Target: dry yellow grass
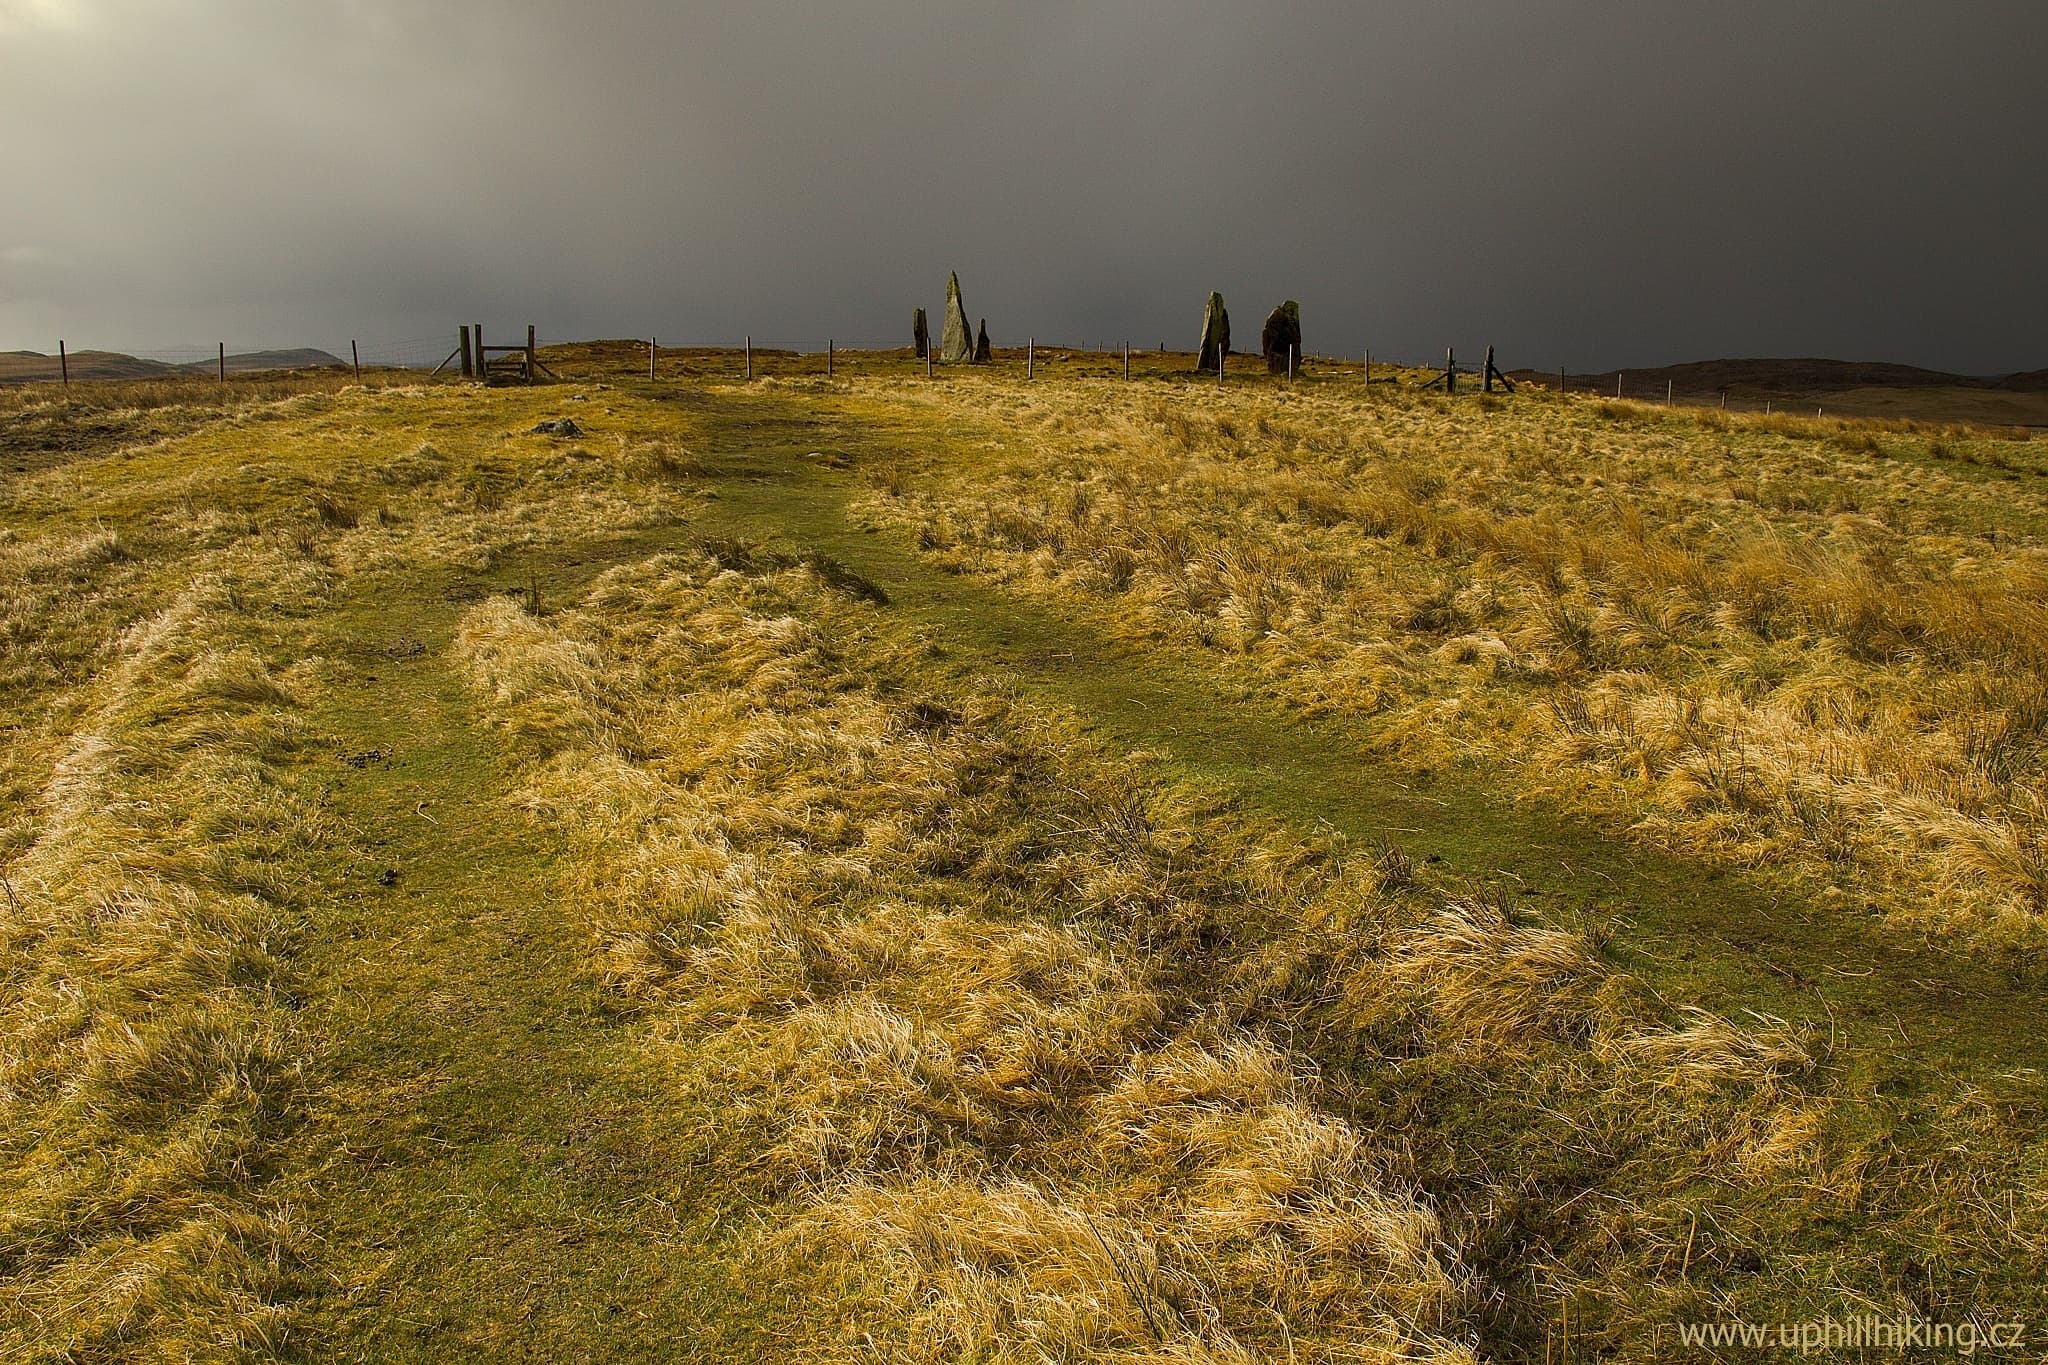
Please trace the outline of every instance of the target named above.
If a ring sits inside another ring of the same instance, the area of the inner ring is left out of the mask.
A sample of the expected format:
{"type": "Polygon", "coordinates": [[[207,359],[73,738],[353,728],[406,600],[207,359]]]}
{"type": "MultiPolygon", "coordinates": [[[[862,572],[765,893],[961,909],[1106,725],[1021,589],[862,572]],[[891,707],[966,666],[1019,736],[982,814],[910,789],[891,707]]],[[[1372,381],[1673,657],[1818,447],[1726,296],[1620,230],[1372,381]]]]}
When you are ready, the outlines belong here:
{"type": "Polygon", "coordinates": [[[1418,767],[1467,751],[1534,795],[1627,818],[1649,837],[1733,859],[1782,859],[1908,916],[1912,894],[1955,886],[1939,918],[2026,952],[2039,771],[2031,502],[1981,481],[2004,447],[1872,454],[1852,429],[1413,402],[1017,385],[965,378],[940,398],[884,378],[656,403],[593,388],[571,441],[530,433],[566,397],[429,389],[281,396],[175,435],[134,409],[123,446],[0,485],[1,792],[0,1343],[23,1359],[196,1359],[567,1350],[489,1292],[514,1274],[633,1295],[614,1319],[578,1302],[550,1325],[659,1355],[672,1341],[630,1335],[667,1281],[708,1279],[748,1312],[788,1289],[762,1339],[784,1360],[1457,1361],[1538,1357],[1567,1318],[1576,1356],[1669,1359],[1672,1321],[2033,1306],[2048,1261],[2039,1074],[2002,1062],[1934,1078],[1837,1045],[1830,1029],[1660,997],[1580,914],[1269,817],[1084,727],[1088,718],[946,666],[947,648],[817,547],[742,543],[691,524],[717,505],[784,503],[751,481],[796,459],[764,414],[878,422],[874,450],[974,409],[931,468],[877,468],[867,507],[958,566],[1106,610],[1129,636],[1230,652],[1302,705],[1383,713],[1418,767]],[[373,708],[396,755],[334,753],[345,706],[373,708]],[[453,834],[464,796],[511,790],[474,818],[515,832],[475,853],[453,834]],[[514,848],[531,914],[512,921],[478,889],[507,875],[514,848]],[[418,954],[402,983],[305,976],[418,954]],[[505,936],[455,987],[448,949],[505,936]],[[434,1336],[388,1320],[396,1303],[435,1305],[434,1336]],[[381,1059],[379,1047],[420,1036],[445,1052],[381,1059]],[[422,704],[458,735],[404,733],[422,704]],[[1700,454],[1724,433],[1740,472],[1700,454]],[[1968,543],[1961,574],[1929,568],[1968,543]]]}
{"type": "Polygon", "coordinates": [[[1868,901],[1911,930],[1966,936],[2027,963],[2048,944],[2048,556],[2039,444],[1990,433],[1944,435],[1807,419],[1663,411],[1621,402],[1431,398],[1400,391],[1193,387],[1170,398],[1100,385],[952,387],[920,404],[976,423],[958,458],[878,475],[871,516],[913,530],[934,557],[1020,587],[1096,601],[1115,628],[1245,656],[1298,705],[1382,716],[1388,746],[1415,766],[1480,765],[1519,793],[1606,815],[1663,846],[1751,867],[1792,868],[1850,905],[1868,901]]]}
{"type": "MultiPolygon", "coordinates": [[[[283,1007],[291,893],[271,872],[278,847],[316,839],[320,816],[275,771],[293,747],[293,693],[259,658],[221,637],[232,590],[220,580],[197,583],[123,634],[31,809],[10,820],[10,890],[1,925],[8,966],[0,1063],[0,1137],[8,1157],[0,1172],[0,1337],[13,1355],[176,1360],[238,1356],[278,1344],[273,1293],[298,1244],[291,1211],[266,1199],[252,1174],[287,1109],[302,1061],[283,1007]]],[[[79,569],[114,557],[106,536],[44,548],[37,563],[79,569]]]]}
{"type": "Polygon", "coordinates": [[[741,573],[705,554],[665,556],[606,574],[577,607],[541,620],[503,599],[471,609],[456,646],[461,665],[529,766],[522,806],[572,841],[564,882],[614,987],[641,1004],[680,1093],[716,1098],[717,1127],[697,1135],[704,1159],[738,1172],[795,1216],[762,1232],[761,1252],[839,1268],[855,1325],[812,1350],[885,1359],[1468,1360],[1488,1312],[1477,1248],[1525,1223],[1524,1173],[1506,1164],[1447,1207],[1423,1185],[1454,1153],[1538,1147],[1578,1128],[1621,1168],[1604,1195],[1631,1210],[1619,1246],[1559,1242],[1544,1291],[1620,1300],[1604,1324],[1618,1342],[1670,1304],[1634,1280],[1684,1237],[1695,1182],[1741,1171],[1792,1181],[1812,1168],[1830,1108],[1807,1046],[1782,1027],[1665,1011],[1603,966],[1584,937],[1478,900],[1388,890],[1380,859],[1337,860],[1144,771],[1111,764],[1062,723],[997,696],[921,691],[914,653],[888,642],[878,619],[801,568],[741,573]],[[1380,1057],[1379,1095],[1327,1080],[1322,1058],[1380,1057]],[[1475,1107],[1442,1129],[1413,1108],[1441,1084],[1475,1107]]]}

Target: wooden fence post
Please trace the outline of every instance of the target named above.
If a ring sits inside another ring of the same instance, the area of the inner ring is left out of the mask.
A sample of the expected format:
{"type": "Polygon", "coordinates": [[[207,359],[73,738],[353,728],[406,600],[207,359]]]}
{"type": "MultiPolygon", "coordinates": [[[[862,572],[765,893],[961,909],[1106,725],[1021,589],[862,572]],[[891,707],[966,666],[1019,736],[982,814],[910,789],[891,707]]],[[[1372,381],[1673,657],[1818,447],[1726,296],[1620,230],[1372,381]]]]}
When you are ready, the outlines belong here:
{"type": "Polygon", "coordinates": [[[1671,406],[1673,402],[1673,381],[1667,378],[1667,406],[1671,406]]]}
{"type": "Polygon", "coordinates": [[[828,339],[827,368],[827,376],[828,380],[834,377],[836,342],[832,339],[828,339]]]}
{"type": "Polygon", "coordinates": [[[225,380],[225,349],[224,342],[219,342],[218,347],[218,367],[219,381],[224,384],[225,380]]]}
{"type": "Polygon", "coordinates": [[[1295,344],[1290,342],[1287,352],[1287,363],[1286,378],[1290,383],[1294,379],[1296,367],[1298,348],[1295,344]]]}
{"type": "Polygon", "coordinates": [[[1445,384],[1447,394],[1455,394],[1455,376],[1454,349],[1447,346],[1446,357],[1445,384]]]}
{"type": "Polygon", "coordinates": [[[1027,366],[1026,377],[1027,381],[1032,379],[1035,365],[1035,338],[1028,338],[1027,343],[1027,366]]]}
{"type": "Polygon", "coordinates": [[[361,380],[359,351],[357,341],[352,338],[351,343],[352,366],[354,374],[354,382],[359,385],[361,380]]]}
{"type": "Polygon", "coordinates": [[[1224,384],[1225,372],[1225,365],[1227,354],[1227,348],[1219,344],[1218,351],[1218,382],[1220,387],[1224,384]]]}
{"type": "Polygon", "coordinates": [[[1493,393],[1494,355],[1494,348],[1490,343],[1486,350],[1482,384],[1483,393],[1493,393]]]}
{"type": "Polygon", "coordinates": [[[473,377],[473,360],[471,350],[471,330],[468,324],[461,324],[458,329],[458,347],[460,354],[460,375],[465,378],[473,377]]]}
{"type": "Polygon", "coordinates": [[[932,378],[934,373],[933,366],[933,348],[927,343],[924,357],[926,361],[927,375],[928,379],[932,378]]]}
{"type": "Polygon", "coordinates": [[[748,334],[743,340],[745,359],[745,378],[750,382],[753,377],[753,364],[751,350],[751,338],[748,334]]]}
{"type": "Polygon", "coordinates": [[[1364,382],[1369,387],[1371,380],[1371,354],[1369,349],[1365,352],[1364,363],[1364,382]]]}
{"type": "Polygon", "coordinates": [[[68,355],[65,342],[60,339],[60,372],[63,385],[68,388],[68,355]]]}
{"type": "Polygon", "coordinates": [[[1560,376],[1559,393],[1562,394],[1568,391],[1568,383],[1567,379],[1566,366],[1562,364],[1560,366],[1560,376]]]}
{"type": "Polygon", "coordinates": [[[536,330],[534,324],[529,324],[527,332],[527,338],[525,350],[526,384],[531,386],[534,381],[536,366],[536,330]]]}
{"type": "Polygon", "coordinates": [[[1123,348],[1123,378],[1127,383],[1130,378],[1130,350],[1129,343],[1125,342],[1123,348]]]}
{"type": "Polygon", "coordinates": [[[1617,371],[1617,381],[1615,398],[1620,399],[1622,396],[1623,372],[1617,371]]]}

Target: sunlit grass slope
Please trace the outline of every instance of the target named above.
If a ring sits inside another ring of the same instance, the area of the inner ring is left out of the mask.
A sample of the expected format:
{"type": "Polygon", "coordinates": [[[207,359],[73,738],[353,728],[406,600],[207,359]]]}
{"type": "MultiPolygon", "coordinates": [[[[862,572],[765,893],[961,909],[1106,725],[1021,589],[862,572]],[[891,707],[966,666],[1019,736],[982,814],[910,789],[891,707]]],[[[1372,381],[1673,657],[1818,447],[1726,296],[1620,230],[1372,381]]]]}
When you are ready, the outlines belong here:
{"type": "MultiPolygon", "coordinates": [[[[95,409],[93,442],[0,480],[0,873],[0,1347],[11,1359],[1672,1360],[1678,1322],[1867,1312],[1958,1320],[2046,1316],[2048,1195],[2037,1050],[1986,1025],[1939,1064],[1914,1061],[1917,1019],[1830,1018],[1826,961],[1795,964],[1819,983],[1708,1008],[1661,966],[1723,945],[1642,938],[1589,898],[1524,894],[1556,850],[1482,863],[1412,859],[1402,830],[1312,823],[1183,762],[1176,716],[1101,723],[1079,674],[1003,643],[1026,616],[1125,648],[1132,683],[1204,689],[1212,734],[1259,734],[1244,679],[1298,709],[1386,724],[1376,753],[1288,751],[1300,784],[1356,768],[1390,784],[1425,766],[1632,829],[1644,864],[1681,876],[1680,854],[1793,869],[1774,889],[1789,921],[1885,906],[1911,972],[1917,926],[1958,926],[2023,970],[2035,951],[2025,883],[1942,820],[2038,840],[2029,556],[2038,533],[2030,446],[1829,425],[1703,425],[1633,408],[1464,403],[1077,379],[944,378],[880,360],[841,379],[632,381],[631,352],[557,354],[562,387],[265,393],[165,422],[173,403],[95,409]],[[1747,755],[1744,794],[1671,795],[1718,725],[1747,755]],[[2006,757],[1995,781],[1956,730],[1966,712],[2006,757]],[[1969,543],[1976,567],[1936,574],[1939,547],[1969,543]],[[1938,775],[1909,790],[1895,763],[1916,755],[1938,775]],[[1915,864],[1879,834],[1926,841],[1915,864]]],[[[19,419],[78,429],[47,397],[19,419]]]]}
{"type": "Polygon", "coordinates": [[[1596,813],[1654,845],[1737,866],[1793,869],[1843,914],[1879,913],[1906,930],[1964,937],[2027,968],[2048,942],[2048,459],[2042,444],[2001,434],[1723,414],[1551,397],[1455,399],[1331,382],[1297,388],[1188,386],[1165,398],[1118,385],[954,387],[912,399],[973,421],[973,435],[945,453],[881,471],[873,514],[912,531],[936,559],[1030,591],[1090,602],[1121,632],[1245,657],[1301,708],[1377,716],[1387,749],[1413,768],[1464,766],[1529,797],[1596,813]]]}

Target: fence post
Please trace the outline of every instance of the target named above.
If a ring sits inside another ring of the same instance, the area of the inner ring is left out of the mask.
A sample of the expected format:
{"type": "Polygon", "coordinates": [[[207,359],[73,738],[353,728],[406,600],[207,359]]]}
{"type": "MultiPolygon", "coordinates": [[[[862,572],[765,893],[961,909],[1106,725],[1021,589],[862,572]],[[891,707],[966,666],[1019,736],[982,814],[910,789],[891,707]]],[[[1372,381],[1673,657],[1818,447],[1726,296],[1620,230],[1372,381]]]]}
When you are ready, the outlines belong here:
{"type": "Polygon", "coordinates": [[[1455,394],[1455,376],[1454,349],[1447,346],[1446,357],[1446,394],[1455,394]]]}
{"type": "Polygon", "coordinates": [[[1127,383],[1130,378],[1130,346],[1126,340],[1123,347],[1123,378],[1127,383]]]}
{"type": "Polygon", "coordinates": [[[359,385],[361,380],[359,351],[357,341],[352,338],[351,345],[352,366],[354,374],[354,382],[359,385]]]}
{"type": "Polygon", "coordinates": [[[1673,381],[1667,378],[1667,407],[1672,405],[1673,401],[1673,381]]]}
{"type": "Polygon", "coordinates": [[[658,339],[650,336],[649,362],[648,371],[650,382],[656,378],[656,364],[658,349],[658,339]]]}
{"type": "Polygon", "coordinates": [[[1220,387],[1224,384],[1225,366],[1227,355],[1227,348],[1219,344],[1218,351],[1218,382],[1220,387]]]}
{"type": "Polygon", "coordinates": [[[65,342],[60,339],[60,372],[63,385],[68,388],[68,356],[65,342]]]}
{"type": "Polygon", "coordinates": [[[1035,338],[1028,338],[1027,343],[1027,367],[1026,376],[1028,382],[1033,376],[1035,357],[1035,338]]]}
{"type": "Polygon", "coordinates": [[[827,370],[828,381],[834,377],[836,342],[828,337],[827,370]]]}
{"type": "Polygon", "coordinates": [[[473,376],[470,326],[462,323],[458,329],[458,349],[460,353],[460,373],[462,377],[469,378],[473,376]]]}
{"type": "Polygon", "coordinates": [[[534,324],[529,324],[527,332],[527,338],[525,350],[526,372],[526,385],[531,386],[534,381],[536,366],[536,330],[534,324]]]}
{"type": "Polygon", "coordinates": [[[746,335],[743,342],[745,358],[745,378],[750,382],[753,377],[753,365],[751,351],[751,337],[746,335]]]}
{"type": "Polygon", "coordinates": [[[1368,388],[1371,382],[1371,354],[1369,349],[1365,351],[1364,362],[1364,381],[1368,388]]]}
{"type": "Polygon", "coordinates": [[[926,361],[927,377],[929,379],[933,377],[933,348],[927,343],[924,357],[926,361]]]}
{"type": "Polygon", "coordinates": [[[1566,370],[1566,366],[1561,363],[1560,368],[1560,378],[1559,393],[1562,395],[1568,391],[1568,383],[1566,370]]]}
{"type": "Polygon", "coordinates": [[[1623,372],[1617,371],[1617,381],[1615,398],[1620,399],[1622,396],[1623,372]]]}
{"type": "Polygon", "coordinates": [[[218,369],[219,381],[224,384],[225,380],[225,349],[224,342],[219,342],[218,347],[218,369]]]}
{"type": "Polygon", "coordinates": [[[1494,358],[1494,348],[1490,343],[1486,350],[1482,384],[1482,392],[1490,394],[1493,390],[1494,358]]]}

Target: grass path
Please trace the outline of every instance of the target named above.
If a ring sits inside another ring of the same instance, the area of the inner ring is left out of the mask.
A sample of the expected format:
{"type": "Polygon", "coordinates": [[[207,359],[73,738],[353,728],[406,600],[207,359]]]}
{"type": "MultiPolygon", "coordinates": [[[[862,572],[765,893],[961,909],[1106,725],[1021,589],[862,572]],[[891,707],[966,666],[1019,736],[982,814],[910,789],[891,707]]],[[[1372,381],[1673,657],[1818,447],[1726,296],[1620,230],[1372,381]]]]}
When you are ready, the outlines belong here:
{"type": "Polygon", "coordinates": [[[445,646],[461,606],[414,582],[364,585],[328,626],[351,668],[315,720],[336,740],[332,804],[358,840],[358,856],[336,862],[301,965],[313,988],[304,1019],[325,1042],[321,1106],[303,1126],[298,1195],[319,1235],[309,1279],[311,1356],[356,1359],[711,1359],[774,1354],[763,1337],[770,1287],[734,1285],[706,1184],[670,1158],[663,1115],[648,1104],[659,1088],[635,1079],[630,1019],[616,1014],[588,974],[585,931],[556,912],[549,893],[550,843],[504,804],[510,783],[492,739],[446,662],[445,646]]]}
{"type": "Polygon", "coordinates": [[[1852,1065],[1961,1073],[2039,1063],[2032,1033],[2045,993],[1938,950],[1887,942],[1840,910],[1814,908],[1788,889],[1658,854],[1488,790],[1482,772],[1405,775],[1370,756],[1370,722],[1327,717],[1304,721],[1224,660],[1125,644],[1080,614],[937,569],[894,536],[856,525],[849,513],[857,478],[814,456],[820,449],[879,459],[939,438],[913,427],[870,429],[826,403],[712,398],[719,421],[709,452],[719,494],[700,522],[704,532],[786,543],[830,556],[883,588],[898,613],[928,632],[961,671],[1005,682],[1038,699],[1072,707],[1116,743],[1165,751],[1187,770],[1221,783],[1305,828],[1328,827],[1357,838],[1386,838],[1447,871],[1504,882],[1554,907],[1590,907],[1622,917],[1611,949],[1619,963],[1677,998],[1727,1012],[1754,1010],[1814,1024],[1846,1041],[1852,1065]]]}

